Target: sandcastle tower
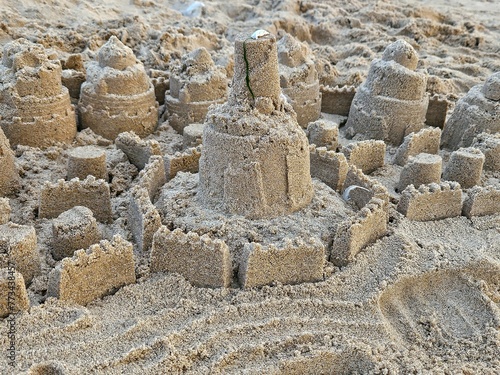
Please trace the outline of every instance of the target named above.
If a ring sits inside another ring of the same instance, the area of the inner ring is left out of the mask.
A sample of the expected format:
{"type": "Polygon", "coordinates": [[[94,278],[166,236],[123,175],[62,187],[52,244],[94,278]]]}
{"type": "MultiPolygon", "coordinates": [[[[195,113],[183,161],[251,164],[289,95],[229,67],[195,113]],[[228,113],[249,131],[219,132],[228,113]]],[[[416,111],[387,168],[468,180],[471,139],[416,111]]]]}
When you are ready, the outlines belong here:
{"type": "Polygon", "coordinates": [[[108,139],[114,140],[120,132],[133,131],[140,137],[144,137],[150,134],[155,130],[158,120],[158,105],[156,101],[154,88],[141,63],[135,57],[132,50],[126,46],[113,35],[101,48],[98,53],[98,61],[93,61],[87,65],[87,81],[82,84],[79,105],[82,128],[89,127],[96,133],[108,139]]]}
{"type": "Polygon", "coordinates": [[[199,165],[200,187],[199,194],[202,202],[206,207],[252,218],[272,217],[287,214],[303,208],[310,202],[314,194],[311,181],[308,141],[304,132],[297,123],[291,107],[281,96],[276,39],[268,33],[260,30],[251,36],[240,36],[236,37],[235,48],[234,77],[228,101],[210,110],[207,115],[203,137],[203,151],[199,165]]]}
{"type": "Polygon", "coordinates": [[[60,62],[48,56],[43,46],[30,42],[25,39],[19,39],[4,46],[2,64],[0,64],[0,124],[11,145],[15,146],[19,144],[37,147],[45,147],[57,142],[71,143],[76,134],[76,121],[75,112],[70,100],[68,89],[62,85],[61,80],[62,69],[60,62]]]}
{"type": "Polygon", "coordinates": [[[467,94],[457,102],[455,109],[451,115],[444,128],[442,135],[442,146],[450,149],[455,150],[461,147],[467,147],[471,146],[475,137],[481,133],[496,133],[500,132],[500,71],[489,77],[483,85],[477,85],[471,88],[467,94]]]}
{"type": "Polygon", "coordinates": [[[0,197],[3,196],[8,195],[14,191],[18,185],[19,181],[19,176],[15,166],[15,157],[13,152],[10,146],[9,142],[1,128],[0,129],[0,197]]]}
{"type": "Polygon", "coordinates": [[[165,101],[169,116],[169,124],[178,132],[182,134],[184,128],[189,124],[203,122],[207,113],[209,106],[213,104],[220,104],[225,102],[227,98],[227,79],[225,71],[223,67],[217,67],[208,52],[205,48],[199,48],[183,57],[180,68],[170,77],[170,90],[165,97],[165,101]]]}
{"type": "Polygon", "coordinates": [[[405,136],[412,132],[417,132],[423,128],[429,99],[426,93],[426,75],[420,72],[415,71],[418,63],[418,55],[411,45],[401,39],[387,46],[381,59],[375,59],[372,63],[366,80],[359,88],[354,97],[349,114],[347,125],[349,135],[361,134],[364,138],[379,139],[395,145],[401,144],[405,136]]]}
{"type": "Polygon", "coordinates": [[[278,43],[278,54],[280,77],[280,84],[284,95],[288,98],[294,109],[297,115],[297,121],[302,127],[306,128],[309,123],[317,120],[321,113],[321,97],[319,80],[315,65],[310,57],[312,54],[307,45],[300,42],[287,33],[278,43]]]}

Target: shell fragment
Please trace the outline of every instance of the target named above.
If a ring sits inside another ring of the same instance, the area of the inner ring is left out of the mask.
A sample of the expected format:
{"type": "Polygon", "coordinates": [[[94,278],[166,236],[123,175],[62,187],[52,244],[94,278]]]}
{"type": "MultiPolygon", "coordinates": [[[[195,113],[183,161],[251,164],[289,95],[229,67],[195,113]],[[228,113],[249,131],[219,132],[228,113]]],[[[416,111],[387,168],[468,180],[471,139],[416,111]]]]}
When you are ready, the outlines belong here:
{"type": "Polygon", "coordinates": [[[260,30],[256,30],[251,36],[251,38],[256,40],[261,37],[268,35],[270,35],[270,33],[265,30],[259,29],[260,30]]]}

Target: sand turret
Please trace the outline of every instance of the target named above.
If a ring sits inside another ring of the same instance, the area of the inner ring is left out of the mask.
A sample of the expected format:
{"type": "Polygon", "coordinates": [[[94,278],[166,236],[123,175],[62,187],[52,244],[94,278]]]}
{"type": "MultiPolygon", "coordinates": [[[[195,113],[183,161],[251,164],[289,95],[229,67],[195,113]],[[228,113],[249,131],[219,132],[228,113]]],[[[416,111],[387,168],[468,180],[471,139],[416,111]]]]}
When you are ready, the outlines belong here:
{"type": "Polygon", "coordinates": [[[300,42],[290,35],[286,33],[278,43],[278,54],[280,77],[280,83],[283,93],[291,103],[297,115],[297,121],[302,127],[306,128],[309,123],[315,121],[319,118],[321,111],[321,99],[320,86],[318,76],[314,62],[310,57],[312,53],[307,45],[300,42]]]}
{"type": "Polygon", "coordinates": [[[401,39],[387,46],[381,59],[375,59],[372,63],[366,80],[359,88],[354,97],[347,122],[349,136],[360,134],[365,138],[380,139],[395,145],[401,144],[405,136],[412,132],[418,132],[424,125],[429,100],[425,90],[427,78],[424,73],[416,71],[418,60],[418,55],[411,45],[401,39]]]}
{"type": "Polygon", "coordinates": [[[493,134],[500,132],[500,71],[489,77],[483,85],[477,85],[471,88],[467,94],[461,99],[457,103],[455,108],[444,128],[442,136],[442,146],[450,149],[455,150],[461,147],[467,147],[471,146],[475,137],[484,132],[493,134]]]}
{"type": "Polygon", "coordinates": [[[68,89],[61,84],[62,67],[59,61],[52,58],[41,45],[32,43],[25,39],[19,39],[4,46],[2,64],[0,64],[0,124],[12,147],[19,144],[37,147],[45,147],[57,142],[71,143],[76,133],[76,121],[74,108],[71,104],[68,89]]]}
{"type": "Polygon", "coordinates": [[[0,196],[8,195],[15,190],[19,183],[19,176],[15,164],[15,157],[13,151],[11,150],[9,142],[1,128],[0,129],[0,196]]]}
{"type": "Polygon", "coordinates": [[[260,31],[251,36],[245,35],[236,37],[235,52],[234,75],[228,101],[210,110],[207,115],[203,137],[203,150],[199,168],[201,201],[207,207],[253,218],[271,217],[287,214],[305,207],[312,200],[313,192],[309,162],[309,151],[307,138],[297,122],[292,108],[281,96],[276,39],[266,32],[260,31]]]}
{"type": "Polygon", "coordinates": [[[87,81],[82,85],[79,104],[82,128],[89,127],[96,133],[106,138],[114,140],[120,132],[133,131],[140,137],[144,137],[150,134],[155,130],[158,120],[158,106],[153,85],[145,72],[144,67],[135,57],[132,50],[121,42],[113,35],[99,50],[97,60],[87,64],[87,81]]]}
{"type": "Polygon", "coordinates": [[[170,90],[165,97],[165,101],[169,116],[169,124],[181,134],[184,128],[189,124],[203,122],[207,113],[209,106],[213,104],[220,104],[225,102],[227,98],[227,79],[225,71],[223,67],[217,67],[213,61],[208,51],[204,48],[199,48],[183,57],[180,68],[170,77],[170,90]]]}

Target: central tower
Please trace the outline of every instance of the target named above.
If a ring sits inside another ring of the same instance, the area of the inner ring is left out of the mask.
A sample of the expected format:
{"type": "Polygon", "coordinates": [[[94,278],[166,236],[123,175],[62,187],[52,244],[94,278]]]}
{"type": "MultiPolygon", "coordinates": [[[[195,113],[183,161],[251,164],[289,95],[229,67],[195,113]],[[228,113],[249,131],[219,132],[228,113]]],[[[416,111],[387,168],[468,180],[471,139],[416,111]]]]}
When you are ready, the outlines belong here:
{"type": "Polygon", "coordinates": [[[309,204],[314,194],[310,175],[309,146],[305,133],[297,123],[296,114],[281,94],[276,39],[267,32],[259,31],[250,36],[238,36],[235,42],[234,75],[227,103],[213,107],[207,114],[203,136],[203,149],[199,167],[200,185],[199,191],[201,202],[208,208],[233,214],[238,214],[254,219],[274,217],[289,214],[302,208],[309,204]]]}

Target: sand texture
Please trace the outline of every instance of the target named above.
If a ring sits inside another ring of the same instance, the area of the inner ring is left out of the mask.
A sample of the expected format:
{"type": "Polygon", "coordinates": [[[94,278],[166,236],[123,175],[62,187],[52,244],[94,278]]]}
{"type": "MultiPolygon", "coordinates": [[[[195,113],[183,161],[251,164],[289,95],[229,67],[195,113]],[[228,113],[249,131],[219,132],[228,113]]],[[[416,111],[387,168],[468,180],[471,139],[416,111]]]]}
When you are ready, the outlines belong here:
{"type": "Polygon", "coordinates": [[[0,375],[143,374],[500,374],[500,3],[496,0],[356,0],[251,0],[205,0],[21,0],[0,2],[0,375]]]}

